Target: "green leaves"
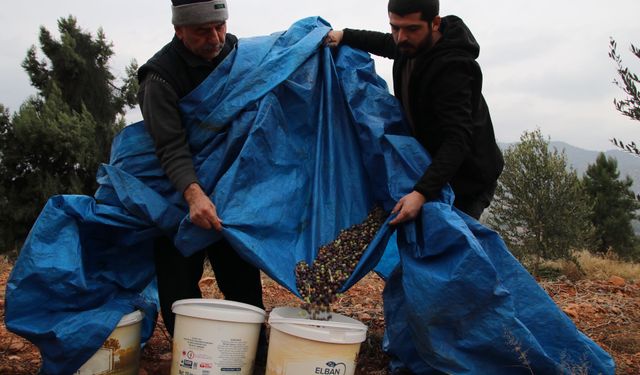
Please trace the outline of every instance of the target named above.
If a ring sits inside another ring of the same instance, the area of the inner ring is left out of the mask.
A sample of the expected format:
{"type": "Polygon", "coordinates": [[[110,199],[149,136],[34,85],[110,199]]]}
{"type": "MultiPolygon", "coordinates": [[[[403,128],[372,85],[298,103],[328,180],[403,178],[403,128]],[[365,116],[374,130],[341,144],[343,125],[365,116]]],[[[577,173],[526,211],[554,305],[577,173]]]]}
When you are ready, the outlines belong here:
{"type": "Polygon", "coordinates": [[[516,257],[536,274],[542,259],[572,259],[571,249],[581,247],[590,232],[589,219],[589,205],[576,172],[568,168],[566,156],[554,149],[549,149],[549,141],[542,136],[540,129],[533,132],[526,132],[521,136],[520,143],[507,149],[504,154],[505,168],[499,180],[494,200],[490,208],[488,223],[498,231],[516,257]]]}
{"type": "MultiPolygon", "coordinates": [[[[619,80],[614,78],[614,83],[623,90],[626,95],[626,98],[621,100],[614,99],[614,104],[617,110],[624,115],[636,121],[640,121],[640,92],[636,86],[636,84],[640,84],[640,80],[637,74],[631,72],[628,68],[624,66],[621,58],[617,51],[617,44],[613,38],[611,38],[609,56],[616,63],[619,80]]],[[[640,60],[640,49],[636,47],[632,44],[630,50],[640,60]]]]}

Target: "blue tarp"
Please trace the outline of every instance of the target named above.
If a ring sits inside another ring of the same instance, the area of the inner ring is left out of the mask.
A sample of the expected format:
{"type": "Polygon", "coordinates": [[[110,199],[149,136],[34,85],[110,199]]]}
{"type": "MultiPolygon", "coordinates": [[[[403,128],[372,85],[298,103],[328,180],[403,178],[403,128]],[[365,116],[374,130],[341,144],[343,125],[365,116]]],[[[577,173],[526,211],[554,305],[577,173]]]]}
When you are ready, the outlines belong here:
{"type": "MultiPolygon", "coordinates": [[[[190,223],[184,202],[163,174],[142,122],[127,126],[114,141],[110,163],[98,170],[99,189],[94,196],[55,196],[47,203],[29,235],[8,282],[5,307],[7,327],[38,345],[43,357],[42,373],[59,374],[73,373],[101,345],[123,315],[139,308],[145,311],[143,341],[150,337],[157,312],[151,244],[159,234],[171,235],[185,256],[225,236],[242,256],[296,294],[294,267],[299,260],[313,261],[319,246],[334,239],[340,230],[363,220],[375,203],[389,210],[400,197],[409,192],[430,161],[428,155],[409,133],[399,105],[375,71],[373,62],[366,53],[345,47],[335,51],[319,47],[330,26],[320,18],[304,18],[289,29],[269,36],[241,39],[235,51],[181,105],[198,176],[224,222],[224,232],[205,231],[190,223]]],[[[385,223],[343,289],[347,289],[374,268],[389,280],[384,292],[386,325],[385,346],[393,358],[392,365],[410,367],[417,375],[442,372],[461,374],[571,373],[562,366],[586,365],[591,373],[613,374],[614,365],[609,355],[581,333],[509,253],[499,236],[452,208],[453,193],[446,187],[439,201],[425,205],[420,219],[399,228],[396,243],[392,228],[385,223]]]]}

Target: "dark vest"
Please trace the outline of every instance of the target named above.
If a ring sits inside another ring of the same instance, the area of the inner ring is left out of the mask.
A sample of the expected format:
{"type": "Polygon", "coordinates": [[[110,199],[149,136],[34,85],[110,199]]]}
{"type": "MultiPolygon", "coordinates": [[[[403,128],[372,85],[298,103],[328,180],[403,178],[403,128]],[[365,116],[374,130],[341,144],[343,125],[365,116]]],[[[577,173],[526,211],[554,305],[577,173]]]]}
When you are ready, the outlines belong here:
{"type": "Polygon", "coordinates": [[[166,45],[142,66],[138,69],[138,81],[142,82],[148,73],[154,72],[159,75],[172,86],[179,98],[182,98],[192,91],[206,79],[209,75],[224,59],[235,47],[237,43],[237,38],[233,35],[227,33],[224,47],[218,56],[212,61],[207,61],[189,51],[179,39],[175,35],[170,43],[166,45]]]}

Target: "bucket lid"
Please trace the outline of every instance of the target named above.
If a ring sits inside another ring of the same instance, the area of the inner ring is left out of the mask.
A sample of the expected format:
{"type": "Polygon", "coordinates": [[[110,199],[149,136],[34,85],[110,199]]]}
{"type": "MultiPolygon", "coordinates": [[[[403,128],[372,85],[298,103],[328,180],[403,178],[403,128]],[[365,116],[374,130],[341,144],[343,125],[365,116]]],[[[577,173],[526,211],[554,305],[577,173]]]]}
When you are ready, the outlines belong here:
{"type": "Polygon", "coordinates": [[[253,305],[233,301],[216,299],[185,299],[174,302],[172,306],[172,311],[176,314],[193,317],[206,319],[232,322],[255,323],[264,323],[266,311],[253,305]]]}
{"type": "Polygon", "coordinates": [[[135,324],[139,322],[143,319],[144,314],[139,310],[134,311],[134,312],[124,315],[119,322],[117,326],[117,327],[121,327],[130,325],[135,324]]]}
{"type": "Polygon", "coordinates": [[[288,307],[279,307],[274,309],[270,312],[269,319],[269,323],[271,327],[283,332],[306,339],[330,343],[346,344],[361,343],[366,339],[367,326],[357,320],[335,313],[331,313],[332,319],[327,321],[315,320],[309,318],[309,314],[304,310],[300,308],[288,307]]]}

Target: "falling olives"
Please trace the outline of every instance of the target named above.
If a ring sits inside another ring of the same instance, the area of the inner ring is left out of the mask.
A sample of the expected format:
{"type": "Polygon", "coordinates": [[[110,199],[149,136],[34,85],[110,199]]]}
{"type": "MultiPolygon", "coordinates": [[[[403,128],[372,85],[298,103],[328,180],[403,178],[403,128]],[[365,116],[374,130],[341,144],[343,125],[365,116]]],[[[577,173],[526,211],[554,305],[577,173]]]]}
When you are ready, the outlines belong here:
{"type": "Polygon", "coordinates": [[[331,312],[330,305],[337,297],[338,292],[355,269],[364,251],[372,240],[389,214],[377,205],[371,211],[363,222],[340,231],[336,239],[329,243],[321,246],[316,257],[311,266],[304,261],[298,262],[295,269],[296,286],[303,300],[302,308],[307,311],[313,320],[327,320],[331,318],[331,312]]]}

